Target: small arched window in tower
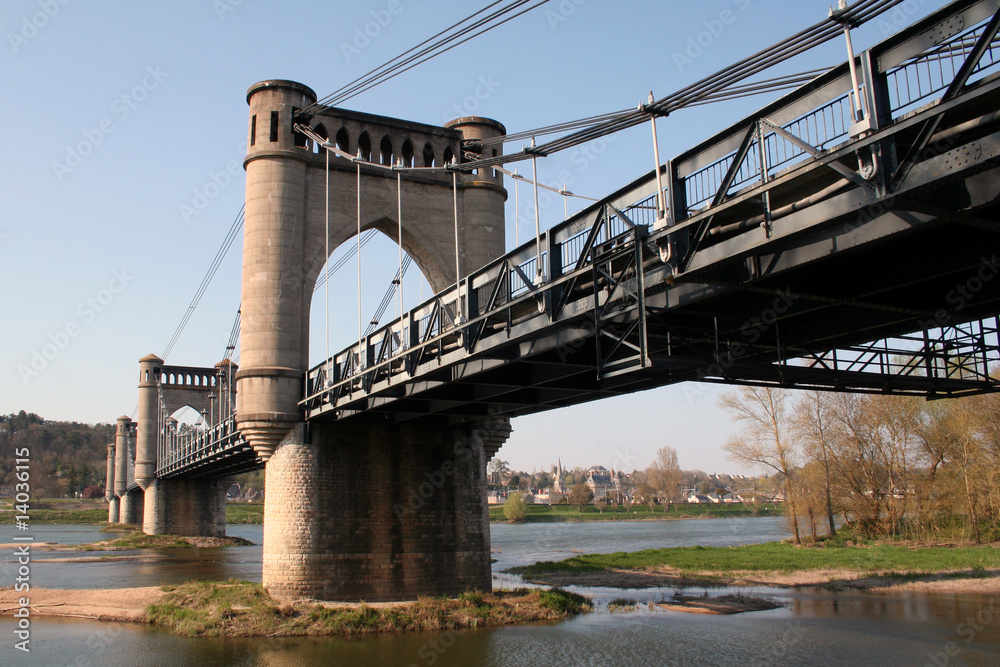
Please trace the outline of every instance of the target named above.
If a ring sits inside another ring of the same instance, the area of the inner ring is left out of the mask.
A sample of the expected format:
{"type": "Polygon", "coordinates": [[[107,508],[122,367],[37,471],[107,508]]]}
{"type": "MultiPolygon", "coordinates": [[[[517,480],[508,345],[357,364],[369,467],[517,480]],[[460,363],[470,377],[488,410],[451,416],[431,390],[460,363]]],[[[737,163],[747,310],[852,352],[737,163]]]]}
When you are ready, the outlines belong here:
{"type": "Polygon", "coordinates": [[[362,132],[358,140],[358,146],[361,156],[361,158],[367,161],[371,161],[371,142],[367,132],[362,132]]]}
{"type": "Polygon", "coordinates": [[[423,149],[423,167],[431,167],[435,166],[434,161],[435,156],[433,148],[430,143],[426,143],[423,149]]]}
{"type": "Polygon", "coordinates": [[[380,163],[384,165],[392,165],[393,161],[393,149],[392,142],[389,136],[387,135],[382,138],[380,145],[380,163]]]}
{"type": "Polygon", "coordinates": [[[341,128],[336,135],[336,144],[339,149],[345,152],[351,153],[348,134],[345,128],[341,128]]]}
{"type": "Polygon", "coordinates": [[[272,111],[270,116],[270,120],[269,141],[274,142],[278,141],[278,135],[279,111],[272,111]]]}
{"type": "MultiPolygon", "coordinates": [[[[316,134],[320,136],[325,140],[329,139],[328,138],[328,134],[326,129],[324,125],[320,123],[313,129],[316,134]]],[[[322,152],[322,150],[319,142],[315,142],[313,148],[313,152],[318,154],[322,152]]]]}
{"type": "MultiPolygon", "coordinates": [[[[492,169],[492,175],[495,179],[499,173],[495,170],[497,169],[492,169]]],[[[492,153],[493,157],[496,157],[498,153],[497,149],[493,148],[495,149],[492,149],[492,153]]]]}
{"type": "Polygon", "coordinates": [[[406,139],[401,148],[403,164],[407,167],[414,167],[414,153],[412,144],[409,139],[406,139]]]}
{"type": "Polygon", "coordinates": [[[294,130],[295,116],[300,110],[294,106],[292,109],[292,119],[293,139],[295,147],[307,147],[308,136],[294,130]]]}
{"type": "Polygon", "coordinates": [[[256,123],[257,115],[253,114],[251,118],[250,125],[250,138],[249,142],[250,146],[254,146],[256,139],[256,123]]]}
{"type": "Polygon", "coordinates": [[[454,155],[451,147],[446,147],[444,151],[442,163],[445,165],[449,164],[452,162],[454,155]]]}

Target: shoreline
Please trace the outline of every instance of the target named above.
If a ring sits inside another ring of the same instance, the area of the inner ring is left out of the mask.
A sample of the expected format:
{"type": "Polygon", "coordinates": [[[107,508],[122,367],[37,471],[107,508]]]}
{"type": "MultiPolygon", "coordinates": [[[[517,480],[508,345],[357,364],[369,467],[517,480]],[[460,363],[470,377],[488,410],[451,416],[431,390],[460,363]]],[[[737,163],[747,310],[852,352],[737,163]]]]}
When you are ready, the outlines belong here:
{"type": "Polygon", "coordinates": [[[522,575],[525,582],[538,585],[559,586],[604,587],[626,589],[667,588],[735,588],[754,587],[783,588],[823,588],[829,590],[855,589],[885,592],[898,591],[918,591],[947,594],[976,593],[991,595],[1000,594],[1000,571],[945,570],[934,572],[917,572],[901,573],[894,570],[861,572],[843,569],[807,570],[784,573],[780,572],[739,571],[721,575],[711,571],[692,573],[673,568],[658,568],[654,570],[634,570],[611,568],[602,571],[586,572],[556,572],[522,575]]]}
{"type": "Polygon", "coordinates": [[[23,593],[10,588],[0,589],[0,616],[11,615],[21,608],[19,599],[27,596],[33,616],[77,618],[94,621],[138,623],[187,637],[251,637],[346,636],[362,634],[469,629],[564,619],[592,611],[593,605],[589,598],[559,589],[531,589],[499,590],[489,593],[470,591],[451,598],[424,598],[393,602],[342,602],[307,600],[281,601],[273,599],[261,585],[251,582],[230,580],[226,582],[193,581],[174,586],[103,589],[59,589],[35,588],[23,593]]]}

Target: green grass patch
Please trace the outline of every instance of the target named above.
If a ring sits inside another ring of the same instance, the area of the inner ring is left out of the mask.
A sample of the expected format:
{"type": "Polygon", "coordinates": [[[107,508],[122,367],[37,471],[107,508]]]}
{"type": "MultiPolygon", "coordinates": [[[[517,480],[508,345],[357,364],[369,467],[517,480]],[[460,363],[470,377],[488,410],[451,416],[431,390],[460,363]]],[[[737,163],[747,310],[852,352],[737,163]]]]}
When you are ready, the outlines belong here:
{"type": "Polygon", "coordinates": [[[593,605],[588,599],[581,595],[564,590],[560,588],[553,588],[548,590],[543,590],[539,592],[539,599],[540,603],[543,607],[551,609],[561,614],[568,615],[574,615],[582,613],[593,605]]]}
{"type": "Polygon", "coordinates": [[[1000,550],[988,546],[911,548],[898,545],[832,546],[804,548],[781,541],[762,544],[733,547],[682,547],[578,556],[555,562],[546,561],[511,569],[515,573],[534,576],[557,572],[593,573],[610,569],[645,570],[667,567],[686,573],[702,573],[723,574],[748,571],[757,572],[789,572],[805,570],[839,569],[869,573],[890,571],[908,573],[924,573],[961,570],[983,571],[1000,568],[1000,550]]]}
{"type": "MultiPolygon", "coordinates": [[[[28,514],[30,524],[97,524],[108,523],[108,508],[84,509],[47,509],[30,507],[28,514]]],[[[0,514],[0,520],[3,520],[3,514],[13,514],[9,511],[0,514]]]]}
{"type": "MultiPolygon", "coordinates": [[[[620,506],[609,506],[602,511],[594,505],[583,506],[582,510],[572,505],[529,504],[525,506],[526,512],[524,522],[605,521],[704,518],[728,518],[781,515],[781,509],[774,506],[747,506],[742,503],[699,505],[676,504],[668,507],[656,506],[652,509],[646,505],[627,508],[620,506]]],[[[491,522],[506,522],[502,504],[488,508],[491,522]]]]}
{"type": "Polygon", "coordinates": [[[226,504],[226,522],[229,524],[263,524],[264,506],[263,502],[254,502],[250,503],[236,502],[230,502],[226,504]]]}
{"type": "Polygon", "coordinates": [[[146,549],[151,548],[161,549],[166,548],[181,548],[235,546],[246,546],[254,544],[242,538],[236,537],[213,538],[191,537],[172,535],[147,535],[140,531],[134,531],[117,538],[89,544],[77,545],[75,549],[88,551],[146,549]]]}
{"type": "Polygon", "coordinates": [[[582,596],[556,589],[550,591],[522,589],[489,593],[471,590],[454,598],[421,598],[414,602],[388,605],[346,605],[303,603],[284,605],[274,600],[260,584],[231,580],[227,582],[190,582],[177,586],[164,587],[165,594],[161,601],[146,608],[149,623],[186,636],[263,636],[344,635],[389,632],[459,629],[557,619],[589,611],[592,607],[590,601],[582,596]]]}

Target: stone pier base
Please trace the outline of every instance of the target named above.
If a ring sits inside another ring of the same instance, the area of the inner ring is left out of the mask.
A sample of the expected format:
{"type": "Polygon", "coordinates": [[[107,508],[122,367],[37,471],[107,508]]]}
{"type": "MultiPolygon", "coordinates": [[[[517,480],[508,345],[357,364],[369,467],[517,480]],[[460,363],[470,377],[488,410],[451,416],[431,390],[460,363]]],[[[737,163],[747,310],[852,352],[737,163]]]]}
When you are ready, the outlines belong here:
{"type": "Polygon", "coordinates": [[[109,500],[108,523],[119,523],[120,517],[120,502],[117,496],[114,496],[109,500]]]}
{"type": "Polygon", "coordinates": [[[227,481],[223,479],[200,480],[170,479],[156,479],[146,487],[142,531],[149,535],[166,534],[190,536],[224,537],[226,533],[225,513],[227,481]]]}
{"type": "MultiPolygon", "coordinates": [[[[302,598],[375,601],[411,599],[421,596],[455,595],[468,589],[491,590],[490,544],[485,471],[493,428],[404,426],[339,423],[313,423],[309,434],[301,424],[287,436],[267,464],[263,560],[263,582],[273,596],[285,599],[302,598]]],[[[502,421],[504,439],[509,431],[508,422],[502,421]]]]}
{"type": "Polygon", "coordinates": [[[143,491],[140,489],[133,489],[120,498],[120,523],[142,526],[143,522],[143,491]]]}

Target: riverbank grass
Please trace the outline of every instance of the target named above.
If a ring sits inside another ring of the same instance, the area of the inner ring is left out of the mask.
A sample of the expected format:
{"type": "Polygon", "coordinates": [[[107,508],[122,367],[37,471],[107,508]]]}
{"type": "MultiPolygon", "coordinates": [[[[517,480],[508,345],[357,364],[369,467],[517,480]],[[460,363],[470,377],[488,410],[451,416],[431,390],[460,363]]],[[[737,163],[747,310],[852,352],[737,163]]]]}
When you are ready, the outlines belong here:
{"type": "Polygon", "coordinates": [[[985,576],[992,570],[1000,569],[1000,550],[991,546],[935,547],[914,547],[890,544],[795,546],[786,541],[731,547],[681,547],[576,556],[557,562],[545,561],[508,570],[532,580],[551,574],[595,575],[604,573],[628,571],[652,573],[666,571],[709,579],[747,573],[785,573],[816,570],[837,570],[869,575],[874,574],[903,576],[908,573],[922,574],[965,571],[970,576],[985,576]]]}
{"type": "Polygon", "coordinates": [[[73,545],[72,549],[84,551],[103,551],[145,549],[181,548],[237,546],[248,546],[254,543],[242,538],[229,536],[220,538],[206,537],[195,537],[172,535],[147,535],[140,531],[134,531],[117,538],[87,544],[73,545]]]}
{"type": "MultiPolygon", "coordinates": [[[[781,515],[781,510],[773,505],[763,506],[751,506],[740,503],[706,505],[673,504],[667,507],[657,506],[651,508],[645,505],[630,507],[610,505],[603,510],[593,505],[585,505],[582,509],[569,505],[527,504],[523,523],[594,521],[657,520],[708,518],[731,518],[781,515]]],[[[507,522],[503,504],[489,507],[490,522],[507,522]]]]}
{"type": "Polygon", "coordinates": [[[146,615],[148,623],[185,636],[268,636],[341,635],[432,630],[461,629],[559,619],[590,611],[593,603],[582,596],[559,589],[543,590],[522,589],[489,593],[470,591],[453,598],[421,598],[414,602],[366,604],[306,603],[282,604],[274,600],[259,583],[231,580],[227,582],[189,582],[181,585],[164,587],[165,594],[160,601],[147,607],[146,615]]]}

